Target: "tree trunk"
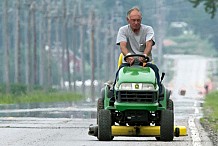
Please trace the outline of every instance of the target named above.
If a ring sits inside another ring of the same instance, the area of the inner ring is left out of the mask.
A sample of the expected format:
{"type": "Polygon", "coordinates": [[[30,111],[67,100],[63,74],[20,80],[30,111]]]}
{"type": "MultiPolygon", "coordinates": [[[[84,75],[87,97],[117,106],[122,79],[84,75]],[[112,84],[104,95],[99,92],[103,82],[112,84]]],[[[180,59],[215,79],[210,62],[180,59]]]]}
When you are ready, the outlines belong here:
{"type": "Polygon", "coordinates": [[[63,88],[62,79],[62,70],[61,72],[62,67],[62,63],[60,62],[61,58],[61,53],[60,46],[61,48],[59,41],[60,43],[59,38],[59,19],[58,15],[55,19],[55,26],[56,24],[55,33],[55,38],[56,42],[55,45],[57,57],[58,74],[58,80],[61,86],[61,88],[63,88]]]}
{"type": "Polygon", "coordinates": [[[33,72],[32,70],[33,74],[33,84],[36,85],[38,81],[38,70],[37,65],[38,67],[37,63],[38,64],[37,52],[37,48],[36,43],[37,45],[36,32],[36,24],[35,17],[36,5],[34,1],[32,5],[33,6],[32,9],[32,22],[33,36],[32,34],[33,38],[33,72]]]}
{"type": "Polygon", "coordinates": [[[27,91],[29,92],[31,89],[31,11],[32,11],[30,6],[32,5],[30,4],[28,4],[28,23],[27,30],[28,28],[27,33],[27,41],[26,56],[26,79],[27,91]]]}
{"type": "Polygon", "coordinates": [[[40,86],[41,84],[44,88],[45,90],[47,87],[46,83],[47,75],[47,70],[46,61],[47,61],[46,59],[47,55],[45,49],[46,45],[47,31],[46,32],[47,28],[47,21],[46,21],[48,17],[47,14],[48,16],[47,9],[47,5],[45,1],[42,1],[42,10],[43,14],[40,16],[42,17],[41,20],[41,30],[40,28],[41,35],[40,33],[41,39],[41,47],[40,51],[41,49],[40,56],[40,86]]]}
{"type": "Polygon", "coordinates": [[[20,40],[20,0],[17,0],[16,3],[16,24],[15,28],[16,26],[15,30],[16,28],[15,47],[15,63],[14,61],[15,65],[15,83],[20,83],[21,81],[21,55],[20,40]]]}
{"type": "Polygon", "coordinates": [[[157,19],[156,17],[157,23],[157,33],[155,33],[159,35],[156,36],[157,40],[158,56],[158,66],[161,67],[163,62],[163,41],[165,33],[165,15],[164,4],[164,0],[156,0],[156,5],[157,5],[156,7],[161,9],[157,9],[156,16],[157,14],[157,19]]]}
{"type": "Polygon", "coordinates": [[[95,71],[94,60],[94,20],[95,18],[94,13],[95,12],[91,11],[90,16],[90,31],[91,29],[90,36],[90,55],[91,71],[91,97],[93,103],[95,101],[94,88],[94,75],[95,71]]]}
{"type": "MultiPolygon", "coordinates": [[[[82,18],[82,1],[79,1],[79,16],[81,16],[81,18],[79,19],[83,20],[79,22],[81,23],[79,27],[80,37],[80,45],[79,49],[81,58],[81,66],[80,71],[81,75],[82,87],[82,94],[86,93],[85,92],[85,86],[84,82],[85,82],[84,72],[85,68],[84,70],[85,66],[84,61],[84,47],[83,49],[84,45],[83,47],[84,39],[84,30],[83,32],[84,28],[83,23],[85,22],[82,22],[86,19],[84,18],[82,18]]],[[[75,51],[74,49],[74,53],[75,55],[75,51]]],[[[76,12],[75,10],[74,12],[76,12]]]]}
{"type": "MultiPolygon", "coordinates": [[[[64,54],[62,54],[62,60],[64,63],[64,58],[65,51],[66,49],[66,54],[67,60],[66,64],[67,70],[67,80],[69,84],[69,90],[72,90],[71,81],[70,66],[70,60],[69,56],[70,57],[68,45],[68,41],[67,30],[67,19],[66,12],[67,14],[66,5],[66,0],[63,0],[63,20],[64,18],[63,23],[64,23],[63,26],[63,35],[62,33],[63,37],[63,52],[64,54]]],[[[63,69],[63,65],[62,63],[62,67],[63,69]]],[[[61,70],[64,71],[64,70],[65,69],[61,70]]]]}
{"type": "Polygon", "coordinates": [[[4,76],[6,87],[6,93],[9,93],[10,91],[10,84],[9,71],[10,67],[9,60],[9,43],[8,45],[9,41],[8,26],[8,0],[5,0],[4,3],[3,7],[4,19],[4,30],[3,28],[4,32],[4,62],[5,60],[4,67],[5,69],[4,76]]]}
{"type": "Polygon", "coordinates": [[[51,53],[51,7],[50,0],[48,2],[48,28],[47,35],[48,33],[47,42],[47,48],[48,64],[48,71],[47,75],[48,83],[48,87],[49,89],[52,85],[52,69],[51,64],[52,66],[51,62],[52,64],[51,59],[52,59],[51,56],[52,58],[51,53]]]}

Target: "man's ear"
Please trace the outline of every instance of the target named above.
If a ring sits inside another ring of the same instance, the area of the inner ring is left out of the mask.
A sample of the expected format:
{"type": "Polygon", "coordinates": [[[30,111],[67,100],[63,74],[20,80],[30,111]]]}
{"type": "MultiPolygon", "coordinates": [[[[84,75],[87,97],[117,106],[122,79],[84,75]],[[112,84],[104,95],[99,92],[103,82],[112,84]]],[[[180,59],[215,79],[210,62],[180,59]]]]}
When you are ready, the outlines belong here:
{"type": "Polygon", "coordinates": [[[129,19],[130,18],[126,17],[127,22],[129,23],[129,19]]]}

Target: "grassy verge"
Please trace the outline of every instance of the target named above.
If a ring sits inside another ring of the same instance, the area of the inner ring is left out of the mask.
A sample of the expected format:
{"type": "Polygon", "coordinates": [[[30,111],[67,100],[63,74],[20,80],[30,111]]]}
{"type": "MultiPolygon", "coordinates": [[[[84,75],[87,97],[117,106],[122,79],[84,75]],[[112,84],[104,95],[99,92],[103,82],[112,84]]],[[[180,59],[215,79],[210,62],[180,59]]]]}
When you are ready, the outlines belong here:
{"type": "Polygon", "coordinates": [[[0,94],[0,104],[9,104],[26,103],[37,103],[54,102],[63,102],[74,101],[78,101],[83,99],[85,98],[81,95],[76,93],[70,92],[51,92],[37,91],[33,91],[33,92],[25,94],[16,95],[12,94],[0,94]]]}
{"type": "Polygon", "coordinates": [[[206,96],[205,101],[203,108],[204,117],[201,120],[202,125],[205,127],[207,127],[215,133],[218,133],[218,91],[215,91],[210,93],[206,96]]]}

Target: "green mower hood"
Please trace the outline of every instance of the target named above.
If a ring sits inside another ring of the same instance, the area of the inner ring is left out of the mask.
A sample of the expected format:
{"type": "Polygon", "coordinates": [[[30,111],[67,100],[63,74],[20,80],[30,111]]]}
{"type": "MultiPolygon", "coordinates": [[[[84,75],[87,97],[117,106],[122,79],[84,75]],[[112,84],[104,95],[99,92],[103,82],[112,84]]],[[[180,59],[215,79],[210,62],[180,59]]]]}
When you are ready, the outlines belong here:
{"type": "Polygon", "coordinates": [[[154,71],[150,68],[148,67],[136,66],[133,66],[129,67],[122,67],[119,72],[118,74],[116,86],[117,87],[122,83],[146,83],[153,84],[156,88],[157,84],[157,83],[154,71]]]}

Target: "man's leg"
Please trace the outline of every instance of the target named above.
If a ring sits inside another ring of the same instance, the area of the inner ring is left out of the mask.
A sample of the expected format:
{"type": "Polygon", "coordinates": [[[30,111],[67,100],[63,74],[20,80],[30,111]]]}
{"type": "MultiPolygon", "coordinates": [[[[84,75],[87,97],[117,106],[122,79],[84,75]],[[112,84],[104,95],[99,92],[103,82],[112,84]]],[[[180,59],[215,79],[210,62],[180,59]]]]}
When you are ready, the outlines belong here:
{"type": "Polygon", "coordinates": [[[152,68],[154,70],[156,78],[157,78],[157,82],[159,87],[159,91],[161,94],[162,88],[161,90],[162,87],[160,81],[159,71],[158,67],[154,64],[150,63],[147,63],[146,66],[152,68]]]}

